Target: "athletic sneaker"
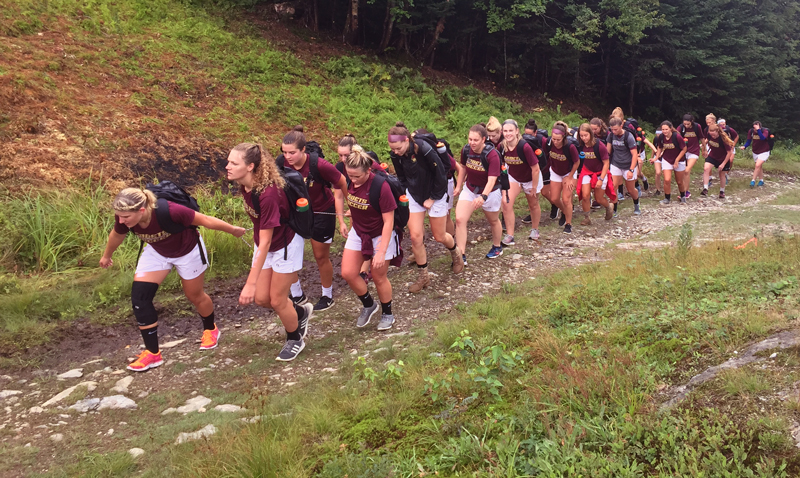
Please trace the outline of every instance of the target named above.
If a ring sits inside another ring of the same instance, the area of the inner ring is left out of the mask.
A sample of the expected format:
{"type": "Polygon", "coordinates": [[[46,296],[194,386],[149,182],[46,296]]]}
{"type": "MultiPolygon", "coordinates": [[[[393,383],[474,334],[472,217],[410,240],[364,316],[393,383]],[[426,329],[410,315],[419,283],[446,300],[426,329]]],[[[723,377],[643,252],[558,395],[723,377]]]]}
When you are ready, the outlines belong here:
{"type": "Polygon", "coordinates": [[[706,189],[704,188],[701,192],[701,196],[706,197],[708,196],[708,189],[706,189]]]}
{"type": "Polygon", "coordinates": [[[308,331],[309,319],[311,318],[314,308],[310,303],[306,303],[301,307],[304,311],[302,318],[298,316],[298,331],[303,339],[306,337],[308,331]]]}
{"type": "Polygon", "coordinates": [[[465,267],[466,266],[468,265],[467,263],[467,259],[465,254],[462,254],[462,259],[465,267]]]}
{"type": "Polygon", "coordinates": [[[204,330],[203,334],[201,339],[200,350],[208,350],[216,348],[218,344],[219,337],[221,333],[216,324],[214,330],[204,330]]]}
{"type": "Polygon", "coordinates": [[[756,185],[755,179],[754,181],[753,179],[750,183],[750,188],[754,188],[756,185]]]}
{"type": "Polygon", "coordinates": [[[661,196],[662,192],[660,190],[656,190],[653,194],[654,197],[658,197],[661,196]]]}
{"type": "Polygon", "coordinates": [[[493,246],[490,250],[486,255],[487,260],[488,259],[493,259],[499,257],[503,254],[503,251],[502,246],[493,246]]]}
{"type": "Polygon", "coordinates": [[[531,215],[528,215],[523,218],[522,218],[521,222],[524,224],[530,224],[532,221],[532,219],[531,215]]]}
{"type": "Polygon", "coordinates": [[[322,296],[317,303],[313,308],[314,312],[318,312],[326,310],[332,307],[335,303],[334,299],[326,296],[322,296]]]}
{"type": "Polygon", "coordinates": [[[687,198],[685,197],[681,197],[680,200],[681,204],[687,204],[687,198]]]}
{"type": "Polygon", "coordinates": [[[539,233],[538,229],[532,229],[528,239],[531,240],[539,240],[539,233]]]}
{"type": "Polygon", "coordinates": [[[283,361],[285,362],[294,360],[305,347],[305,342],[301,339],[302,340],[287,340],[285,344],[276,358],[277,361],[283,361]]]}
{"type": "Polygon", "coordinates": [[[501,246],[506,247],[510,246],[515,245],[514,237],[510,235],[506,234],[501,242],[501,246]]]}
{"type": "Polygon", "coordinates": [[[687,199],[691,197],[691,192],[687,190],[686,193],[685,198],[687,199]]]}
{"type": "Polygon", "coordinates": [[[563,232],[566,234],[570,234],[572,233],[572,229],[571,224],[566,224],[565,223],[563,232]]]}
{"type": "Polygon", "coordinates": [[[708,186],[710,187],[713,183],[713,177],[710,177],[709,180],[708,186]]]}
{"type": "Polygon", "coordinates": [[[550,216],[549,214],[550,219],[557,219],[559,214],[559,209],[554,205],[551,206],[550,216]]]}
{"type": "Polygon", "coordinates": [[[646,177],[643,177],[642,182],[644,189],[644,191],[648,191],[649,189],[649,185],[648,181],[646,177]]]}
{"type": "Polygon", "coordinates": [[[636,215],[641,215],[641,211],[640,206],[639,204],[635,204],[634,210],[633,214],[636,215]]]}
{"type": "Polygon", "coordinates": [[[596,210],[602,208],[602,207],[598,202],[593,200],[591,205],[591,209],[596,210]]]}
{"type": "Polygon", "coordinates": [[[307,296],[303,293],[301,296],[297,297],[291,296],[290,294],[290,298],[294,304],[294,305],[298,306],[303,305],[308,302],[308,300],[307,296]]]}
{"type": "Polygon", "coordinates": [[[392,315],[382,314],[377,329],[379,331],[383,331],[391,329],[393,325],[394,321],[394,316],[392,315]]]}
{"type": "Polygon", "coordinates": [[[763,187],[764,185],[764,180],[759,180],[758,184],[756,184],[760,187],[763,187]]]}
{"type": "Polygon", "coordinates": [[[163,361],[161,351],[155,354],[145,349],[138,357],[136,360],[127,366],[128,370],[139,372],[143,372],[150,369],[155,368],[163,364],[163,361]]]}
{"type": "Polygon", "coordinates": [[[374,302],[373,306],[368,308],[363,306],[362,311],[357,320],[357,327],[361,328],[367,326],[373,316],[378,312],[379,306],[378,302],[374,302]]]}
{"type": "Polygon", "coordinates": [[[725,199],[725,193],[724,191],[720,191],[719,195],[719,199],[725,199]]]}
{"type": "Polygon", "coordinates": [[[563,213],[559,219],[559,226],[564,226],[566,222],[566,218],[564,214],[563,213]]]}
{"type": "Polygon", "coordinates": [[[372,279],[372,275],[370,271],[370,273],[364,272],[360,272],[359,274],[360,276],[365,282],[367,285],[372,279]]]}
{"type": "Polygon", "coordinates": [[[660,203],[661,204],[666,205],[670,204],[671,201],[672,200],[664,198],[666,199],[661,200],[660,203]]]}

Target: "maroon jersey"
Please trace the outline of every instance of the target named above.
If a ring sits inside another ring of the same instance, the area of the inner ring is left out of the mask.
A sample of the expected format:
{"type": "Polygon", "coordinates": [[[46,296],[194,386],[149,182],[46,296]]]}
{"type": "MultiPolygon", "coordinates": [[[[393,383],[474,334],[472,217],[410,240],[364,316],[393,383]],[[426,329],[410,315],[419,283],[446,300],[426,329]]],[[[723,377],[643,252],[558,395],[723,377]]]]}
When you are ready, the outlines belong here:
{"type": "Polygon", "coordinates": [[[751,142],[752,152],[757,155],[760,154],[765,153],[770,151],[768,140],[770,133],[768,129],[762,127],[761,131],[765,139],[762,140],[758,134],[754,129],[750,129],[748,133],[747,140],[751,142]]]}
{"type": "Polygon", "coordinates": [[[707,143],[710,149],[709,158],[713,159],[715,162],[720,163],[725,160],[728,152],[731,151],[731,147],[724,142],[722,137],[720,136],[715,139],[709,134],[707,139],[707,143]]]}
{"type": "Polygon", "coordinates": [[[245,209],[253,224],[254,243],[257,247],[260,243],[260,230],[273,229],[272,239],[270,245],[269,252],[276,252],[288,245],[294,239],[295,233],[288,224],[282,224],[281,218],[289,218],[289,202],[283,190],[273,185],[262,190],[259,196],[260,214],[256,214],[253,208],[252,193],[246,191],[242,188],[245,209]]]}
{"type": "MultiPolygon", "coordinates": [[[[352,226],[359,235],[367,235],[372,238],[377,237],[382,235],[383,227],[384,223],[382,214],[376,209],[372,207],[369,201],[369,195],[370,189],[376,173],[370,172],[369,177],[365,183],[357,187],[351,183],[348,187],[348,194],[347,201],[351,214],[352,226]]],[[[386,212],[394,211],[398,207],[388,182],[383,182],[381,189],[379,203],[381,211],[386,212]]]]}
{"type": "Polygon", "coordinates": [[[475,153],[468,145],[462,148],[460,163],[466,167],[466,187],[474,192],[477,188],[481,193],[486,185],[490,176],[498,177],[501,173],[501,162],[500,157],[496,149],[492,149],[486,156],[488,164],[488,172],[483,166],[480,153],[475,153]]]}
{"type": "Polygon", "coordinates": [[[687,149],[687,154],[693,154],[699,156],[700,154],[700,141],[705,138],[704,130],[697,123],[693,123],[691,128],[685,128],[685,125],[678,125],[685,132],[681,135],[686,139],[687,149]]]}
{"type": "MultiPolygon", "coordinates": [[[[573,144],[568,144],[568,150],[565,151],[565,147],[557,148],[553,143],[549,147],[548,162],[552,171],[561,176],[565,176],[569,174],[575,164],[579,163],[579,154],[575,145],[573,144]]],[[[566,143],[566,139],[565,137],[564,143],[566,143]]]]}
{"type": "Polygon", "coordinates": [[[538,160],[530,144],[526,141],[520,140],[523,145],[523,153],[525,158],[518,157],[518,146],[504,153],[504,158],[508,168],[508,172],[518,183],[524,183],[532,181],[532,167],[538,164],[538,160]]]}
{"type": "MultiPolygon", "coordinates": [[[[686,143],[681,135],[677,131],[672,133],[671,137],[668,139],[665,138],[664,134],[658,135],[654,143],[655,147],[662,149],[661,159],[666,160],[669,164],[674,165],[677,159],[686,143]]],[[[680,161],[685,161],[685,155],[680,161]]]]}
{"type": "MultiPolygon", "coordinates": [[[[307,183],[312,210],[317,211],[326,211],[334,204],[334,198],[330,187],[326,187],[325,183],[321,183],[314,180],[313,177],[309,179],[310,171],[310,159],[308,154],[306,154],[306,160],[302,168],[298,170],[307,183]]],[[[321,157],[318,161],[318,171],[323,180],[334,185],[338,183],[342,175],[333,165],[321,157]]]]}
{"type": "Polygon", "coordinates": [[[597,139],[596,139],[600,158],[595,155],[594,147],[585,146],[581,149],[584,154],[584,161],[583,166],[588,170],[595,173],[602,172],[604,162],[609,160],[608,150],[603,142],[597,139]]]}
{"type": "Polygon", "coordinates": [[[173,222],[188,227],[179,234],[172,234],[162,229],[157,220],[155,210],[152,211],[150,221],[147,227],[142,227],[137,224],[131,228],[119,222],[119,217],[115,215],[114,231],[119,234],[124,235],[131,231],[141,240],[150,245],[163,257],[174,258],[182,257],[192,251],[198,243],[199,232],[194,228],[189,228],[194,220],[196,212],[190,208],[168,201],[169,215],[173,222]]]}

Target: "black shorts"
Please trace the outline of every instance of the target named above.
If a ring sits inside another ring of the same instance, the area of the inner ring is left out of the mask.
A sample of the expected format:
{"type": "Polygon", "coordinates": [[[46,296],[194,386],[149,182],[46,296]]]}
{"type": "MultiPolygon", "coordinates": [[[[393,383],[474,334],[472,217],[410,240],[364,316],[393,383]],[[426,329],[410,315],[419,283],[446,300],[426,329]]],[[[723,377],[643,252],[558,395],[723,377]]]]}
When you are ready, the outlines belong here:
{"type": "Polygon", "coordinates": [[[311,237],[312,240],[322,243],[325,243],[334,237],[336,226],[335,205],[331,205],[325,212],[331,214],[314,214],[314,225],[311,237]]]}
{"type": "MultiPolygon", "coordinates": [[[[722,161],[717,161],[712,158],[708,157],[709,158],[705,158],[705,163],[709,163],[713,165],[715,169],[719,169],[721,162],[722,161]]],[[[722,170],[725,171],[731,171],[732,161],[728,161],[728,162],[722,170]]]]}

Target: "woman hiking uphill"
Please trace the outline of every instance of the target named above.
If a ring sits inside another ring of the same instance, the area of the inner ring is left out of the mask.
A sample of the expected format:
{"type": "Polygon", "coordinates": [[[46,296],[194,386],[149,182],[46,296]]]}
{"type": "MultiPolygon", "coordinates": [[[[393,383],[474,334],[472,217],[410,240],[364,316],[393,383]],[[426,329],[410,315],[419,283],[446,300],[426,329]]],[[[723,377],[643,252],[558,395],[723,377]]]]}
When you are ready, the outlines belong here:
{"type": "Polygon", "coordinates": [[[470,128],[467,145],[461,151],[460,163],[465,167],[465,175],[459,175],[454,194],[458,196],[458,201],[456,207],[456,241],[459,249],[462,253],[463,264],[467,265],[465,251],[467,239],[467,225],[471,215],[477,208],[482,208],[491,228],[492,240],[492,247],[485,257],[492,259],[501,256],[503,251],[501,244],[502,227],[499,218],[502,197],[500,187],[499,177],[501,173],[501,159],[496,149],[487,143],[488,139],[486,128],[483,124],[477,124],[470,128]]]}
{"type": "Polygon", "coordinates": [[[302,269],[304,241],[286,222],[291,205],[283,189],[285,182],[274,160],[259,144],[243,143],[233,148],[229,155],[226,170],[228,179],[236,182],[240,185],[246,211],[252,220],[255,246],[250,271],[239,298],[240,305],[254,303],[262,307],[270,307],[276,312],[287,333],[286,342],[275,360],[282,361],[292,361],[305,347],[304,339],[308,330],[308,323],[314,309],[311,304],[296,305],[289,297],[290,286],[297,280],[297,272],[302,269]]]}
{"type": "Polygon", "coordinates": [[[551,139],[547,144],[547,154],[551,180],[550,191],[551,195],[550,199],[562,212],[562,217],[564,228],[563,233],[572,234],[572,227],[571,223],[573,211],[572,197],[576,190],[577,172],[580,165],[579,153],[575,145],[568,142],[567,137],[568,133],[563,125],[556,124],[551,131],[551,139]]]}
{"type": "Polygon", "coordinates": [[[605,198],[607,194],[613,203],[617,200],[609,170],[609,158],[608,151],[605,145],[596,135],[589,123],[584,123],[579,128],[579,149],[584,158],[583,165],[580,171],[578,183],[580,190],[579,197],[585,218],[580,225],[588,225],[592,223],[589,217],[591,209],[591,193],[594,192],[594,199],[606,210],[605,220],[609,220],[613,217],[614,211],[612,204],[605,198]]]}
{"type": "Polygon", "coordinates": [[[363,308],[357,320],[357,328],[365,327],[378,312],[379,306],[370,295],[367,285],[359,274],[365,261],[371,262],[372,274],[380,303],[381,317],[377,327],[379,331],[390,329],[395,321],[392,311],[392,287],[387,276],[389,263],[397,258],[402,259],[399,255],[398,238],[394,228],[394,210],[398,207],[388,182],[382,181],[378,196],[378,205],[372,204],[370,199],[372,186],[378,177],[371,169],[373,159],[365,153],[359,145],[354,145],[350,154],[345,161],[345,167],[351,182],[348,188],[347,200],[351,216],[352,227],[349,231],[342,258],[341,270],[342,276],[361,301],[363,308]]]}
{"type": "MultiPolygon", "coordinates": [[[[405,194],[409,203],[409,215],[408,228],[418,272],[417,280],[409,286],[409,292],[418,293],[428,286],[431,282],[428,272],[427,252],[424,244],[425,216],[428,213],[430,226],[434,239],[449,250],[453,263],[452,268],[454,273],[460,273],[463,269],[461,254],[452,235],[446,232],[446,222],[449,215],[447,174],[451,167],[450,161],[444,162],[433,145],[420,138],[413,138],[403,122],[398,122],[388,132],[388,144],[391,150],[390,155],[398,178],[405,189],[405,194]]],[[[418,130],[421,137],[428,131],[418,130]]]]}
{"type": "Polygon", "coordinates": [[[503,140],[502,125],[496,117],[491,116],[486,124],[487,136],[488,139],[495,148],[498,148],[500,144],[503,140]]]}
{"type": "Polygon", "coordinates": [[[749,130],[746,143],[740,148],[743,150],[752,145],[752,151],[755,164],[753,175],[750,185],[751,188],[756,186],[756,180],[758,180],[758,187],[764,187],[764,181],[763,164],[769,159],[771,148],[769,139],[771,135],[768,129],[763,128],[760,121],[754,121],[752,129],[749,130]]]}
{"type": "Polygon", "coordinates": [[[501,210],[502,208],[507,233],[501,243],[502,247],[514,245],[515,219],[514,206],[516,199],[520,192],[524,192],[533,224],[529,239],[538,241],[539,237],[538,225],[540,221],[541,211],[538,199],[538,194],[543,187],[537,156],[533,147],[528,141],[523,140],[517,123],[512,118],[504,121],[502,129],[504,138],[500,146],[500,151],[504,158],[508,168],[510,186],[507,200],[502,200],[501,210]]]}
{"type": "Polygon", "coordinates": [[[243,237],[245,229],[199,213],[187,207],[168,201],[159,201],[151,191],[134,188],[122,189],[111,204],[115,212],[115,222],[99,265],[105,269],[113,265],[112,255],[125,239],[127,233],[131,231],[147,244],[139,257],[131,291],[131,298],[135,317],[143,338],[145,349],[127,368],[139,372],[160,366],[163,362],[158,341],[158,315],[152,302],[159,287],[174,266],[179,275],[185,295],[194,305],[201,317],[203,324],[203,333],[200,346],[201,351],[217,347],[220,332],[215,323],[213,301],[204,291],[204,273],[207,268],[205,246],[196,228],[188,226],[200,226],[229,233],[237,237],[243,237]],[[186,228],[178,234],[171,234],[163,229],[156,212],[156,207],[165,207],[171,221],[186,228]]]}
{"type": "MultiPolygon", "coordinates": [[[[616,191],[623,183],[634,202],[634,214],[637,215],[641,214],[639,202],[639,194],[634,185],[638,174],[638,168],[639,159],[636,144],[636,140],[633,134],[623,128],[623,122],[618,118],[612,118],[609,123],[610,133],[607,140],[610,153],[610,167],[615,189],[616,191]]],[[[615,213],[616,209],[617,204],[615,204],[615,213]]]]}
{"type": "Polygon", "coordinates": [[[685,156],[688,149],[683,137],[676,131],[671,122],[665,121],[660,124],[661,134],[657,136],[655,144],[657,148],[656,158],[660,163],[664,178],[664,193],[665,197],[660,203],[665,205],[670,203],[671,199],[671,177],[674,170],[674,172],[680,195],[680,203],[686,204],[686,196],[684,176],[686,169],[685,156]]]}
{"type": "Polygon", "coordinates": [[[727,172],[730,171],[733,154],[732,152],[734,143],[722,129],[715,124],[709,125],[706,141],[708,148],[708,152],[703,151],[705,160],[703,178],[704,187],[701,193],[702,196],[707,196],[710,185],[710,177],[712,169],[717,169],[719,172],[720,186],[719,199],[725,199],[725,194],[724,190],[727,182],[727,172]]]}
{"type": "MultiPolygon", "coordinates": [[[[332,297],[333,267],[330,257],[330,247],[336,231],[336,222],[338,217],[340,233],[345,230],[343,211],[343,199],[347,189],[346,179],[334,166],[323,158],[305,152],[306,140],[302,126],[297,126],[285,135],[281,145],[283,161],[279,158],[278,162],[299,172],[305,180],[308,188],[312,211],[314,211],[314,226],[310,242],[320,275],[321,286],[322,290],[320,299],[314,307],[317,312],[327,310],[335,304],[332,297]],[[331,193],[331,185],[335,188],[337,194],[331,193]]],[[[292,301],[301,306],[307,300],[298,279],[292,286],[291,291],[292,301]]]]}
{"type": "MultiPolygon", "coordinates": [[[[546,130],[540,132],[537,124],[534,119],[529,119],[524,128],[524,134],[531,140],[533,140],[539,150],[544,151],[544,147],[547,140],[546,130]]],[[[540,176],[542,179],[542,186],[541,193],[550,203],[550,171],[546,156],[543,152],[542,155],[538,157],[539,161],[540,176]]],[[[551,209],[549,217],[554,220],[558,218],[559,208],[551,202],[551,209]]],[[[532,222],[532,217],[529,215],[522,219],[522,224],[528,224],[532,222]]],[[[535,227],[538,228],[538,223],[535,227]]]]}
{"type": "Polygon", "coordinates": [[[686,169],[683,178],[683,189],[686,193],[687,200],[691,195],[689,189],[690,175],[693,167],[701,154],[701,148],[705,150],[705,132],[701,125],[694,121],[694,116],[687,113],[682,117],[682,125],[678,127],[678,131],[685,140],[687,146],[687,150],[685,155],[686,169]]]}

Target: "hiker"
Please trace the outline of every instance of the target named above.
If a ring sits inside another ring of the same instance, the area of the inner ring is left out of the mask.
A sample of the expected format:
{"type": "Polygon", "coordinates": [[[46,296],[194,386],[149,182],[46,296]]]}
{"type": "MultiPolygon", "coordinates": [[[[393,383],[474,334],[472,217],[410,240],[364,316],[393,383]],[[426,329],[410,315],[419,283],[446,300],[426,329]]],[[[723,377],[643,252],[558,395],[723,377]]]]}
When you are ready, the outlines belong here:
{"type": "Polygon", "coordinates": [[[309,320],[314,312],[311,303],[296,305],[289,296],[290,286],[297,281],[298,271],[302,269],[304,246],[304,238],[292,229],[288,223],[290,208],[297,206],[290,203],[284,189],[286,182],[274,159],[259,144],[243,143],[231,149],[226,167],[228,180],[235,181],[240,185],[245,209],[253,224],[254,252],[250,271],[239,298],[239,303],[243,306],[254,302],[257,306],[272,308],[280,319],[286,332],[286,342],[275,360],[282,361],[293,361],[305,347],[304,339],[307,334],[309,320]]]}
{"type": "Polygon", "coordinates": [[[186,206],[159,198],[149,189],[127,188],[119,192],[112,204],[115,214],[115,222],[99,265],[105,269],[113,266],[112,255],[124,240],[128,232],[132,231],[144,244],[138,259],[131,291],[133,311],[146,348],[127,368],[132,371],[141,372],[160,366],[163,362],[158,340],[158,318],[153,300],[160,285],[174,267],[180,277],[184,293],[195,307],[201,317],[203,328],[200,350],[208,350],[217,347],[220,332],[215,322],[213,301],[204,291],[204,273],[208,266],[204,242],[198,231],[197,226],[229,233],[236,237],[243,237],[245,229],[200,213],[186,206]],[[182,228],[182,232],[176,233],[166,231],[182,228]]]}
{"type": "Polygon", "coordinates": [[[546,152],[550,168],[551,192],[550,200],[562,211],[562,217],[559,224],[564,226],[563,233],[572,234],[572,223],[573,209],[572,197],[576,190],[577,172],[581,164],[576,144],[568,140],[568,130],[561,124],[556,124],[551,131],[551,137],[546,146],[546,152]]]}
{"type": "Polygon", "coordinates": [[[774,141],[773,136],[768,129],[763,127],[760,121],[755,121],[748,133],[746,143],[740,147],[743,150],[752,145],[752,152],[755,165],[753,175],[750,184],[751,188],[756,186],[756,181],[758,178],[758,187],[764,187],[764,181],[763,165],[769,158],[774,141]]]}
{"type": "Polygon", "coordinates": [[[720,186],[719,199],[725,199],[725,187],[727,183],[727,172],[731,170],[732,152],[734,142],[720,127],[715,124],[711,124],[708,128],[706,143],[708,147],[708,152],[704,151],[705,164],[704,165],[703,182],[704,186],[701,195],[707,197],[710,184],[710,175],[713,168],[719,171],[720,186]]]}
{"type": "Polygon", "coordinates": [[[611,220],[614,214],[613,202],[616,202],[616,195],[609,170],[609,155],[605,144],[599,137],[590,123],[584,123],[579,128],[579,134],[580,140],[579,149],[584,158],[578,181],[580,192],[579,197],[585,218],[580,225],[590,225],[591,193],[594,192],[594,198],[605,210],[605,220],[611,220]],[[606,199],[606,194],[611,201],[606,199]]]}
{"type": "Polygon", "coordinates": [[[539,150],[541,155],[541,146],[536,147],[534,142],[523,139],[516,121],[511,118],[503,122],[502,130],[504,138],[500,146],[500,151],[507,165],[510,185],[507,199],[502,201],[501,205],[507,233],[501,242],[502,246],[507,247],[515,244],[514,238],[515,224],[514,204],[520,192],[524,192],[531,219],[532,229],[528,239],[533,240],[539,240],[539,233],[538,229],[541,215],[541,210],[538,199],[538,194],[543,190],[543,182],[540,172],[539,162],[535,150],[539,150]]]}
{"type": "MultiPolygon", "coordinates": [[[[623,127],[623,121],[618,118],[612,118],[609,122],[610,132],[607,139],[610,153],[610,168],[615,189],[619,192],[620,186],[624,184],[634,203],[634,215],[641,214],[639,202],[639,192],[634,186],[639,170],[639,160],[635,136],[623,127]]],[[[617,210],[617,204],[615,204],[615,213],[617,210]]]]}
{"type": "Polygon", "coordinates": [[[673,170],[680,195],[680,203],[686,204],[684,175],[686,170],[685,156],[688,149],[686,142],[670,121],[663,121],[660,126],[661,134],[657,136],[655,144],[657,148],[656,160],[660,162],[660,166],[664,177],[664,198],[660,203],[664,205],[670,204],[671,200],[671,179],[673,170]]]}
{"type": "Polygon", "coordinates": [[[687,199],[691,197],[691,193],[689,189],[691,170],[700,156],[701,152],[701,142],[704,151],[706,138],[704,129],[694,119],[693,115],[686,113],[682,119],[682,124],[678,129],[679,134],[684,138],[687,146],[687,151],[685,155],[686,169],[683,178],[684,182],[683,187],[687,199]]]}

